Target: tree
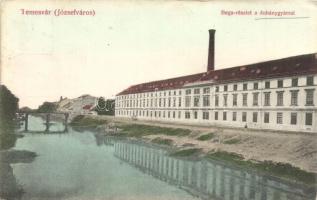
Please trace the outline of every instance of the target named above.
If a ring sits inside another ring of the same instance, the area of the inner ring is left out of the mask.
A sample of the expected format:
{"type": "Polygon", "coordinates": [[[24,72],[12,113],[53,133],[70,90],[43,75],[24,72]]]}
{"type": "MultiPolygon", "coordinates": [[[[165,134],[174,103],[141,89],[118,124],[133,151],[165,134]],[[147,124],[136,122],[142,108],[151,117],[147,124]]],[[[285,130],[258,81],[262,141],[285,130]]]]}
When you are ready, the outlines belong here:
{"type": "Polygon", "coordinates": [[[15,134],[13,134],[14,132],[14,124],[16,116],[16,112],[18,111],[18,105],[19,99],[14,95],[12,93],[6,86],[2,85],[0,85],[0,149],[7,149],[13,147],[17,139],[15,134]]]}
{"type": "Polygon", "coordinates": [[[50,102],[44,102],[43,104],[38,107],[37,112],[47,113],[54,112],[56,111],[57,107],[58,106],[54,103],[50,102]]]}
{"type": "Polygon", "coordinates": [[[16,112],[18,111],[18,105],[19,99],[4,85],[0,85],[0,126],[12,125],[16,116],[16,112]]]}
{"type": "Polygon", "coordinates": [[[98,100],[97,104],[95,108],[95,110],[98,114],[99,115],[114,115],[114,111],[115,109],[114,104],[114,100],[110,99],[105,100],[103,97],[100,97],[98,100]]]}

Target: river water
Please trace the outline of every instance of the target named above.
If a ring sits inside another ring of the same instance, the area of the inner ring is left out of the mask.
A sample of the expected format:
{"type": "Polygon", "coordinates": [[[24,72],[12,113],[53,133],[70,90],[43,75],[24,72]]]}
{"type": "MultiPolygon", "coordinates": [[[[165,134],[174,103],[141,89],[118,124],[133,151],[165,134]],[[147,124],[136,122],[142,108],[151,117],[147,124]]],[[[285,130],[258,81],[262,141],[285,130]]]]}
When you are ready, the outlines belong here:
{"type": "MultiPolygon", "coordinates": [[[[17,140],[14,150],[26,150],[36,152],[38,155],[32,163],[23,163],[11,164],[16,181],[23,189],[22,199],[120,199],[152,199],[156,200],[181,199],[249,200],[285,200],[289,199],[304,200],[315,200],[314,192],[306,187],[272,177],[245,170],[234,166],[228,166],[223,163],[214,161],[182,159],[168,156],[168,151],[157,146],[131,140],[125,140],[96,134],[90,131],[78,131],[68,128],[68,132],[59,134],[39,133],[24,133],[24,137],[17,140]]],[[[38,131],[45,129],[42,119],[31,117],[29,121],[31,129],[38,131]]],[[[51,126],[55,131],[64,129],[63,125],[58,123],[51,126]]]]}

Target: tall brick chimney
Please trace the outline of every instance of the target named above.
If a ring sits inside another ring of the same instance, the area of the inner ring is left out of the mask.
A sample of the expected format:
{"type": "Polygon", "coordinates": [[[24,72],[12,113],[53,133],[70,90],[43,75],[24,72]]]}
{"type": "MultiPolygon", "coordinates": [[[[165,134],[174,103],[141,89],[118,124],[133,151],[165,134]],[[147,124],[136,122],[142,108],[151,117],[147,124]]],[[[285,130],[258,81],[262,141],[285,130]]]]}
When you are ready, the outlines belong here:
{"type": "Polygon", "coordinates": [[[208,62],[207,71],[214,70],[214,63],[215,51],[214,53],[215,47],[215,34],[216,30],[212,29],[210,29],[209,32],[209,45],[208,58],[208,62]]]}

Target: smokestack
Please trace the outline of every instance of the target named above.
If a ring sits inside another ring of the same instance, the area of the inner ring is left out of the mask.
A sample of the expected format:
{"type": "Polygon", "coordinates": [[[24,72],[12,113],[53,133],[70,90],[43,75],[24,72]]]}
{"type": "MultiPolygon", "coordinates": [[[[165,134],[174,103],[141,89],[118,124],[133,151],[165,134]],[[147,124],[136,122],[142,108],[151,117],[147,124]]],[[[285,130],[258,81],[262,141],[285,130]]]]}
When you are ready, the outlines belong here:
{"type": "Polygon", "coordinates": [[[214,61],[215,51],[214,53],[215,45],[215,31],[217,30],[211,29],[209,31],[209,45],[208,58],[208,62],[207,71],[214,70],[214,61]]]}

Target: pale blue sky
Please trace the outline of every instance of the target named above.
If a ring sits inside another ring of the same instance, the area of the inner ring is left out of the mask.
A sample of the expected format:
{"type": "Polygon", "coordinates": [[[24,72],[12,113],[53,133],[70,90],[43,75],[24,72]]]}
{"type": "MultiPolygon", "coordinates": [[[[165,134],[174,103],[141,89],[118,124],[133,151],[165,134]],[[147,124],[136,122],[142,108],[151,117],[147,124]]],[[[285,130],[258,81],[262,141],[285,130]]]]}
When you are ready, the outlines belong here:
{"type": "Polygon", "coordinates": [[[133,84],[202,72],[206,71],[208,47],[208,29],[216,29],[216,45],[215,64],[218,69],[302,54],[317,52],[317,7],[302,1],[259,1],[252,3],[224,1],[202,2],[168,1],[43,1],[30,1],[10,1],[2,5],[3,10],[1,23],[2,61],[2,82],[8,86],[20,99],[20,106],[29,106],[35,108],[44,101],[56,101],[61,96],[66,96],[71,98],[86,94],[98,96],[113,97],[118,92],[133,84]],[[221,10],[249,10],[253,11],[268,10],[278,11],[283,10],[296,12],[296,17],[310,17],[301,19],[255,20],[255,16],[221,16],[221,10]],[[87,16],[21,16],[21,8],[28,9],[94,9],[96,13],[95,17],[87,16]]]}

